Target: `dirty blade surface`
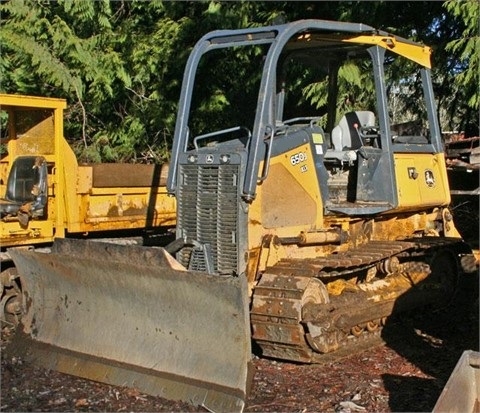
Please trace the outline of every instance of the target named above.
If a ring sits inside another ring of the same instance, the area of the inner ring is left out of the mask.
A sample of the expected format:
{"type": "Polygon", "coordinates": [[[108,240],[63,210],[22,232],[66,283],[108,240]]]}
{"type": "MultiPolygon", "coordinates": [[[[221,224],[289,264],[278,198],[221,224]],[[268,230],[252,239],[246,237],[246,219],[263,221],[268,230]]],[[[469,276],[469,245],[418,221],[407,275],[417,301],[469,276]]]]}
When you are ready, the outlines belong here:
{"type": "Polygon", "coordinates": [[[242,278],[224,278],[186,271],[161,248],[134,247],[84,241],[60,240],[55,243],[51,254],[42,254],[26,251],[11,251],[24,283],[26,314],[23,318],[23,332],[13,348],[24,349],[29,358],[48,368],[106,383],[133,387],[150,394],[203,406],[214,411],[243,411],[249,377],[248,370],[251,354],[246,280],[242,278]]]}

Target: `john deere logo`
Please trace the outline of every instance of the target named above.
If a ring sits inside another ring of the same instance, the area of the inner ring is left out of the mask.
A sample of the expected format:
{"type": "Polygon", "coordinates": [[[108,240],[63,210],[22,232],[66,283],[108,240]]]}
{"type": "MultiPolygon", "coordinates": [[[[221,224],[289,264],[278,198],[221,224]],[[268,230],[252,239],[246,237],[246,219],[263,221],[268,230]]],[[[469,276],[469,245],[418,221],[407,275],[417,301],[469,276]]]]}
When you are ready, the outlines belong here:
{"type": "Polygon", "coordinates": [[[433,173],[431,170],[427,169],[424,174],[425,178],[425,182],[428,187],[434,187],[435,185],[435,178],[433,173]]]}

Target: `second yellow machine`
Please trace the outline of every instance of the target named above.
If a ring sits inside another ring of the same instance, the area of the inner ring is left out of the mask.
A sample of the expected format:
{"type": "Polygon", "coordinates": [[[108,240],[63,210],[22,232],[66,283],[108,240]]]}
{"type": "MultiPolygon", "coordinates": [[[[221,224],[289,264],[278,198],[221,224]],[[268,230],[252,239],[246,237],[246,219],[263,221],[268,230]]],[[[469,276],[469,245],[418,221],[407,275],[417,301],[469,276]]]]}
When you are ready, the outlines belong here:
{"type": "Polygon", "coordinates": [[[1,137],[0,176],[0,257],[2,271],[0,277],[0,319],[14,322],[20,311],[18,298],[20,286],[9,251],[19,248],[47,252],[56,238],[81,238],[114,239],[132,242],[134,235],[138,241],[150,233],[168,230],[175,225],[175,199],[168,195],[166,189],[167,165],[152,165],[119,163],[113,164],[98,163],[80,164],[64,136],[63,123],[66,103],[63,99],[7,94],[0,94],[1,137]]]}

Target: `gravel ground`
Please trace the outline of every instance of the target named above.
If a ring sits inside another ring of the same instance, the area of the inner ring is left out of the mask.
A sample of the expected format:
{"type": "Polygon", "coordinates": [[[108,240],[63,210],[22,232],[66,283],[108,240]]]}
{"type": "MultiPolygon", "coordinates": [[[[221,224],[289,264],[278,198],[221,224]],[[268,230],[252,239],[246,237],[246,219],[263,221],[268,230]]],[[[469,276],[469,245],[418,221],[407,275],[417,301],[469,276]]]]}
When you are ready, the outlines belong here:
{"type": "MultiPolygon", "coordinates": [[[[450,306],[439,311],[420,310],[389,323],[383,333],[385,344],[330,364],[318,365],[302,365],[271,360],[254,356],[255,373],[252,391],[246,402],[246,412],[396,412],[423,412],[432,410],[453,369],[464,350],[479,350],[478,280],[473,280],[450,306]]],[[[35,367],[24,361],[6,354],[5,347],[15,331],[5,326],[2,330],[1,393],[0,411],[9,412],[46,411],[50,412],[85,411],[120,412],[201,412],[205,409],[142,394],[136,390],[106,385],[77,378],[35,367]]]]}

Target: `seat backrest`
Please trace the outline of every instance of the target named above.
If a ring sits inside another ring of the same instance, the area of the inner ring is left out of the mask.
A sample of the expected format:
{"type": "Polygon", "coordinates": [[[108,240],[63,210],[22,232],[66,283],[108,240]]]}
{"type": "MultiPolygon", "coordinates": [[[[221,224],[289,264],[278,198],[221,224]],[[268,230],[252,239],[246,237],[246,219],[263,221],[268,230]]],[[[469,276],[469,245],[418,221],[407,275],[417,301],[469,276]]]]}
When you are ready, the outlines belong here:
{"type": "Polygon", "coordinates": [[[340,120],[339,124],[332,129],[332,142],[333,146],[336,151],[341,151],[345,148],[352,149],[357,149],[361,147],[362,143],[358,131],[359,128],[363,126],[375,126],[375,116],[373,112],[369,111],[357,111],[346,113],[340,120]]]}
{"type": "Polygon", "coordinates": [[[15,159],[9,174],[7,182],[7,189],[5,199],[20,203],[29,202],[33,201],[35,197],[32,193],[33,186],[39,183],[39,170],[33,166],[35,166],[36,156],[22,156],[15,159]]]}

